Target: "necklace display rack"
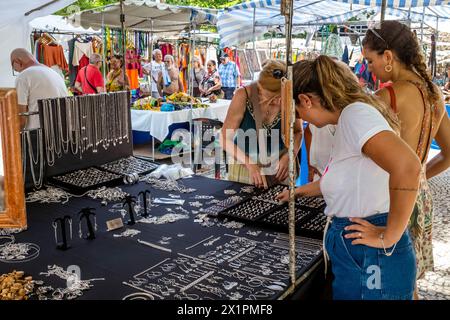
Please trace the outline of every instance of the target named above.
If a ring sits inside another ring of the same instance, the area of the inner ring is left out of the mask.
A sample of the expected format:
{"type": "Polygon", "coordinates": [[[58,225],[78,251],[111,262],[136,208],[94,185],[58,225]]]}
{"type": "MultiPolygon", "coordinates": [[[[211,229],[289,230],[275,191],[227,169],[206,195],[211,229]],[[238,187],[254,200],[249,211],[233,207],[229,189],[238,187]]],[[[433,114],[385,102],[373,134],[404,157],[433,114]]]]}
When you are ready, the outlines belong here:
{"type": "MultiPolygon", "coordinates": [[[[286,188],[282,185],[275,185],[266,190],[262,190],[252,197],[244,199],[240,201],[228,201],[233,204],[229,206],[220,205],[220,202],[202,211],[208,214],[208,215],[221,218],[228,218],[256,225],[262,227],[279,231],[288,232],[288,204],[280,204],[275,201],[275,196],[286,188]]],[[[301,197],[296,199],[295,209],[296,217],[296,231],[299,235],[311,237],[315,239],[321,239],[322,237],[326,222],[326,217],[324,211],[326,204],[322,198],[312,197],[301,197]]]]}
{"type": "MultiPolygon", "coordinates": [[[[103,171],[95,171],[92,167],[96,167],[132,156],[133,151],[129,102],[129,92],[105,93],[92,95],[38,100],[39,114],[42,132],[38,134],[36,139],[31,139],[33,146],[31,156],[38,151],[43,153],[45,178],[54,177],[53,182],[56,180],[77,187],[90,189],[101,186],[117,177],[110,172],[103,171]],[[76,178],[69,174],[79,170],[84,179],[69,183],[76,178]],[[87,178],[94,178],[96,183],[88,183],[87,178]],[[105,178],[97,177],[99,172],[103,174],[105,178]],[[69,177],[68,181],[62,181],[69,177]]],[[[35,186],[41,182],[37,173],[35,179],[35,186]]],[[[36,160],[33,155],[33,163],[37,166],[36,160]]],[[[139,162],[138,168],[142,168],[143,164],[139,162]]],[[[25,143],[30,140],[26,135],[25,143]]]]}

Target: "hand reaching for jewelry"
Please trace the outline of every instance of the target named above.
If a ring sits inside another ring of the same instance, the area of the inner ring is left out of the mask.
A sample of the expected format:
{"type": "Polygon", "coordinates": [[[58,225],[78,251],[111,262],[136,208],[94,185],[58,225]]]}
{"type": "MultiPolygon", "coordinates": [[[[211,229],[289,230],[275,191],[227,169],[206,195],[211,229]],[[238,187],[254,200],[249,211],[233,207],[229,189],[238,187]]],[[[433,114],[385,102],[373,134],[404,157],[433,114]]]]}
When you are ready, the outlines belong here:
{"type": "Polygon", "coordinates": [[[268,187],[267,181],[265,176],[261,174],[261,169],[258,165],[254,164],[248,164],[247,167],[251,181],[256,187],[261,188],[267,189],[268,187]]]}
{"type": "MultiPolygon", "coordinates": [[[[374,225],[363,219],[359,218],[349,218],[350,221],[356,223],[346,227],[345,230],[350,231],[357,231],[345,235],[345,239],[356,239],[352,241],[352,245],[358,245],[360,244],[375,248],[383,248],[382,242],[379,236],[386,231],[386,227],[379,227],[374,225]]],[[[389,248],[395,243],[385,238],[384,240],[385,248],[389,248]]]]}
{"type": "Polygon", "coordinates": [[[277,172],[275,178],[280,182],[281,182],[287,179],[288,176],[289,156],[290,155],[286,154],[282,156],[277,165],[277,172]]]}
{"type": "Polygon", "coordinates": [[[280,202],[285,202],[289,201],[289,190],[286,188],[276,196],[275,200],[276,200],[280,202]]]}

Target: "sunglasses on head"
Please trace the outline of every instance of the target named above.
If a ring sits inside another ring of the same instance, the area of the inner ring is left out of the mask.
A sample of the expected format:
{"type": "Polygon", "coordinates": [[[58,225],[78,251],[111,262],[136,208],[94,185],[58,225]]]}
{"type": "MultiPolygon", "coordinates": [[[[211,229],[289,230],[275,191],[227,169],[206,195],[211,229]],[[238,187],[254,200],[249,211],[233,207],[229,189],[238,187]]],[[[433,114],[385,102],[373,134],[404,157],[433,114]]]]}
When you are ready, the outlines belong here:
{"type": "Polygon", "coordinates": [[[272,74],[275,79],[280,79],[286,76],[285,72],[283,70],[279,69],[276,69],[272,71],[272,74]]]}
{"type": "Polygon", "coordinates": [[[387,42],[375,29],[376,28],[369,28],[368,30],[372,32],[375,36],[384,42],[386,46],[386,49],[389,49],[389,46],[387,42]]]}

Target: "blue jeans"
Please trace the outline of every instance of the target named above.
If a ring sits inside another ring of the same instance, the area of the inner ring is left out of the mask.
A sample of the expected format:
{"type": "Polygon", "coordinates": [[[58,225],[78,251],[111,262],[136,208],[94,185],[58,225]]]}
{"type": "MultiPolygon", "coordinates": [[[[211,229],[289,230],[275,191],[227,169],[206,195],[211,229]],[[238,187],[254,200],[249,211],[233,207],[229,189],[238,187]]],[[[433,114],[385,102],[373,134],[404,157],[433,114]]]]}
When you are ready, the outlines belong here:
{"type": "Polygon", "coordinates": [[[228,100],[232,100],[232,99],[234,95],[234,91],[237,89],[233,87],[222,87],[222,89],[224,93],[224,99],[228,100]]]}
{"type": "MultiPolygon", "coordinates": [[[[348,218],[333,218],[325,238],[325,247],[330,258],[333,275],[333,299],[340,300],[411,300],[415,289],[416,271],[416,259],[410,235],[408,230],[403,234],[396,247],[392,256],[386,256],[383,249],[378,249],[362,245],[352,245],[351,242],[355,239],[347,239],[343,236],[354,231],[343,230],[347,226],[353,224],[348,218]]],[[[365,220],[377,226],[385,226],[387,221],[387,213],[370,216],[365,220]]],[[[392,248],[385,249],[390,253],[392,248]]]]}

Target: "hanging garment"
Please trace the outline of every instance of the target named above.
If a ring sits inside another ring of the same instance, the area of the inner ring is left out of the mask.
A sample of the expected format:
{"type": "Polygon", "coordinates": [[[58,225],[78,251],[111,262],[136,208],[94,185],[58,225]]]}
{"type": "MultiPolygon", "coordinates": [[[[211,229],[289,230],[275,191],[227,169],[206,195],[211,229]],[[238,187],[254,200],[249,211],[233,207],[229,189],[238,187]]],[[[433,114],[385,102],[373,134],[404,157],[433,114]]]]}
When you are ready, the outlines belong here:
{"type": "Polygon", "coordinates": [[[338,58],[338,59],[342,57],[343,53],[343,51],[340,37],[337,34],[333,33],[327,38],[321,54],[326,55],[338,58]]]}
{"type": "Polygon", "coordinates": [[[44,64],[50,67],[51,67],[55,65],[59,66],[61,70],[68,72],[69,68],[65,57],[63,49],[61,45],[43,45],[43,60],[44,64]]]}
{"type": "Polygon", "coordinates": [[[342,56],[342,61],[348,65],[349,63],[349,54],[347,45],[345,45],[344,52],[342,56]]]}
{"type": "Polygon", "coordinates": [[[211,60],[216,62],[216,66],[218,64],[217,51],[215,47],[213,46],[209,46],[206,53],[206,62],[207,62],[211,60]]]}
{"type": "Polygon", "coordinates": [[[74,86],[76,78],[78,72],[78,68],[75,66],[73,64],[74,45],[75,45],[76,38],[74,38],[68,41],[69,54],[68,56],[69,74],[69,86],[74,86]]]}
{"type": "Polygon", "coordinates": [[[74,66],[78,66],[80,61],[83,56],[84,55],[89,58],[94,52],[91,42],[81,42],[77,39],[74,44],[74,50],[72,63],[74,66]]]}
{"type": "Polygon", "coordinates": [[[127,49],[126,54],[126,72],[129,78],[130,84],[130,89],[134,90],[135,89],[139,88],[139,82],[138,78],[143,76],[142,75],[142,69],[140,61],[141,60],[139,55],[137,54],[135,49],[127,49]]]}

